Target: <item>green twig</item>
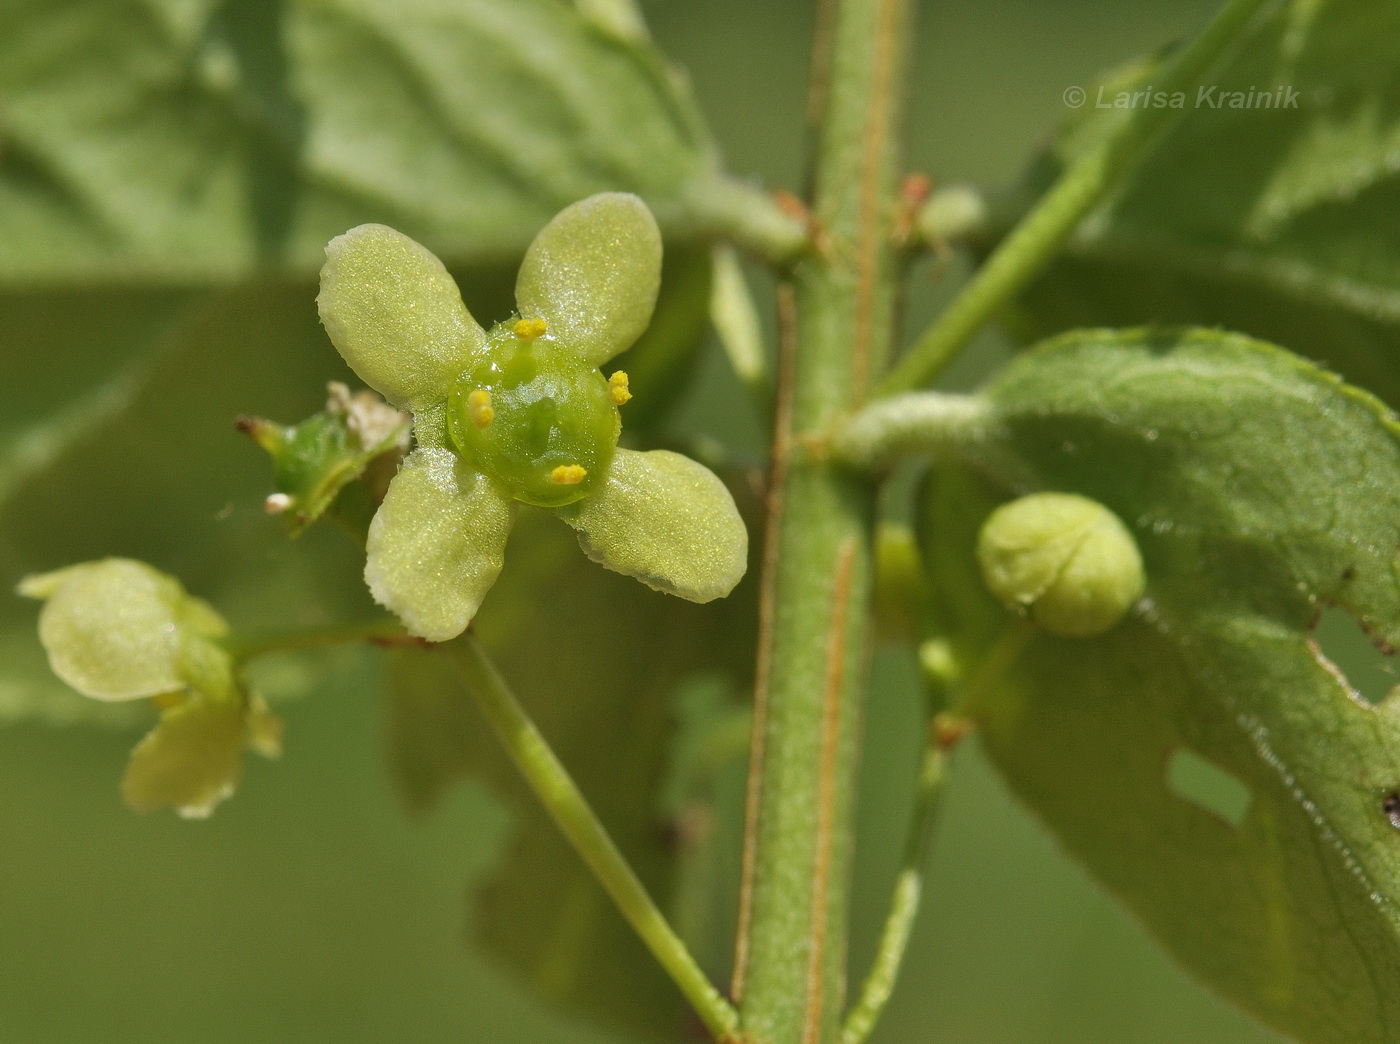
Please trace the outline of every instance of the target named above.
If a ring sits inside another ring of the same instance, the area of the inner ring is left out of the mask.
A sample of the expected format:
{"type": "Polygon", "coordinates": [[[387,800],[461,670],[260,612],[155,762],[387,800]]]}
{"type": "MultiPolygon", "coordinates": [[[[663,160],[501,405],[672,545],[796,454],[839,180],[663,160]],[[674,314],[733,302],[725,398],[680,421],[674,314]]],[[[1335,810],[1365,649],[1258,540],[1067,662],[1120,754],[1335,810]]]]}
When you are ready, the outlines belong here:
{"type": "Polygon", "coordinates": [[[927,641],[921,650],[929,708],[929,737],[922,764],[905,851],[874,962],[855,1005],[848,1012],[842,1026],[840,1044],[862,1044],[871,1033],[891,995],[905,955],[922,897],[925,865],[933,834],[952,748],[974,725],[965,712],[981,705],[1002,680],[1036,630],[1029,622],[1019,619],[1011,622],[989,651],[972,677],[957,687],[955,712],[943,712],[949,686],[953,683],[957,669],[945,660],[948,654],[946,641],[927,641]]]}
{"type": "Polygon", "coordinates": [[[778,266],[786,266],[797,260],[811,245],[808,230],[801,222],[784,211],[769,194],[758,188],[724,175],[715,174],[698,181],[687,199],[686,213],[696,232],[727,240],[778,266]]]}
{"type": "Polygon", "coordinates": [[[235,635],[225,640],[225,645],[237,661],[245,661],[268,654],[301,651],[349,644],[366,643],[385,645],[423,645],[423,640],[408,634],[397,619],[387,618],[369,622],[283,630],[243,636],[235,635]]]}
{"type": "Polygon", "coordinates": [[[896,308],[899,143],[912,8],[911,0],[833,0],[819,20],[810,113],[817,120],[810,215],[822,243],[792,271],[792,282],[781,292],[778,400],[760,612],[760,643],[733,990],[747,1036],[764,1044],[833,1044],[845,1004],[845,961],[857,765],[870,613],[874,489],[864,478],[812,451],[844,415],[861,405],[889,356],[896,308]]]}
{"type": "Polygon", "coordinates": [[[442,646],[476,702],[527,781],[555,821],[645,943],[684,994],[717,1041],[738,1041],[738,1014],[712,984],[662,914],[566,770],[505,683],[476,638],[469,633],[442,646]]]}
{"type": "MultiPolygon", "coordinates": [[[[995,313],[1045,267],[1091,208],[1117,187],[1177,110],[1144,106],[1129,111],[1101,142],[1071,165],[992,254],[943,314],[918,340],[879,386],[878,393],[887,395],[917,387],[933,379],[943,367],[995,313]]],[[[1257,12],[1273,0],[1229,0],[1196,38],[1170,59],[1155,79],[1159,89],[1168,93],[1185,90],[1242,34],[1257,12]]]]}
{"type": "Polygon", "coordinates": [[[878,400],[853,415],[831,438],[831,451],[834,458],[858,467],[877,468],[893,462],[901,455],[910,452],[928,454],[936,457],[969,453],[989,444],[998,430],[990,402],[978,396],[936,392],[917,392],[878,400]]]}
{"type": "Polygon", "coordinates": [[[856,1003],[847,1014],[841,1030],[840,1044],[861,1044],[873,1029],[891,994],[904,957],[922,896],[924,876],[923,868],[929,848],[946,773],[947,751],[941,743],[932,739],[925,752],[921,768],[912,822],[891,903],[874,962],[856,1003]]]}

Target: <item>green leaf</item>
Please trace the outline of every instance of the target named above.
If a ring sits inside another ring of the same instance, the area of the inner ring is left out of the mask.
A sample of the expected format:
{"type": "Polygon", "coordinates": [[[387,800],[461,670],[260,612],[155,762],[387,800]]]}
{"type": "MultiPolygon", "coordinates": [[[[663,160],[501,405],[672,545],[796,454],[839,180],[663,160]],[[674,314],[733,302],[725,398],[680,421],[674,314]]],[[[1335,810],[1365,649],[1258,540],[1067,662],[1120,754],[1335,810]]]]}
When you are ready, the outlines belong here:
{"type": "MultiPolygon", "coordinates": [[[[542,512],[524,510],[507,549],[507,565],[473,625],[512,686],[663,909],[671,909],[678,896],[677,854],[663,815],[662,791],[676,713],[673,695],[686,680],[700,673],[747,672],[753,602],[735,597],[705,608],[659,594],[586,560],[568,529],[542,512]]],[[[487,782],[507,800],[517,820],[513,837],[499,866],[475,899],[475,937],[535,992],[566,1008],[650,1039],[679,1040],[687,1017],[683,1001],[507,761],[450,671],[443,671],[431,654],[404,652],[394,666],[389,715],[389,763],[411,809],[426,809],[456,780],[470,777],[487,782]]],[[[708,901],[686,892],[686,905],[708,901]]]]}
{"type": "Polygon", "coordinates": [[[694,221],[696,189],[714,174],[711,148],[686,94],[643,38],[618,38],[563,0],[411,0],[388,7],[368,0],[334,0],[322,4],[86,0],[60,8],[38,3],[11,4],[0,17],[0,91],[7,99],[0,129],[0,285],[107,281],[222,282],[268,267],[314,271],[327,239],[367,220],[393,225],[458,263],[518,258],[532,237],[561,207],[596,192],[621,189],[643,195],[677,227],[694,221]]]}
{"type": "Polygon", "coordinates": [[[1282,1032],[1311,1044],[1378,1044],[1400,1040],[1400,832],[1386,811],[1400,783],[1400,703],[1365,704],[1311,640],[1321,609],[1340,605],[1380,642],[1400,642],[1400,431],[1393,416],[1369,396],[1273,346],[1221,333],[1108,332],[1071,334],[1018,358],[987,391],[1001,429],[999,451],[1015,465],[941,469],[925,496],[921,531],[941,618],[971,679],[961,697],[982,724],[986,748],[1013,787],[1099,880],[1118,895],[1177,959],[1224,994],[1282,1032]],[[1128,525],[1142,550],[1147,594],[1127,620],[1097,639],[1033,636],[1004,675],[979,678],[979,666],[1015,652],[1016,619],[983,588],[974,554],[979,528],[997,504],[1031,488],[1076,493],[1104,503],[1128,525]],[[1248,806],[1235,826],[1217,796],[1182,797],[1179,758],[1200,760],[1248,792],[1248,806]]]}
{"type": "MultiPolygon", "coordinates": [[[[1075,327],[1153,322],[1225,326],[1265,338],[1320,360],[1395,404],[1400,404],[1400,363],[1394,347],[1400,331],[1400,230],[1393,219],[1400,193],[1400,7],[1370,0],[1278,4],[1231,60],[1207,78],[1208,95],[1187,94],[1181,119],[1154,149],[1124,189],[1085,221],[1064,255],[1021,299],[1016,319],[1028,338],[1075,327]],[[1246,103],[1268,92],[1271,109],[1207,105],[1238,91],[1246,103]]],[[[1095,104],[1151,85],[1157,62],[1149,60],[1115,73],[1088,91],[1089,106],[1071,118],[1027,179],[1026,192],[1034,196],[1113,120],[1095,104]]]]}
{"type": "MultiPolygon", "coordinates": [[[[8,343],[32,346],[32,351],[0,352],[0,400],[7,410],[32,411],[28,389],[60,416],[95,370],[148,354],[139,385],[118,404],[49,443],[40,467],[23,469],[0,502],[0,584],[8,591],[24,575],[115,555],[148,561],[212,603],[238,630],[299,626],[371,615],[375,611],[361,578],[363,556],[338,532],[311,530],[293,546],[261,506],[269,484],[267,457],[233,429],[236,416],[249,411],[275,416],[305,416],[321,406],[326,378],[349,378],[316,320],[313,281],[280,288],[261,287],[171,301],[168,295],[50,294],[0,297],[0,333],[8,343]]],[[[70,692],[48,669],[36,629],[37,605],[7,594],[0,598],[0,721],[25,720],[134,722],[140,718],[128,708],[106,708],[70,692]]],[[[267,692],[274,700],[295,690],[279,685],[267,692]]]]}

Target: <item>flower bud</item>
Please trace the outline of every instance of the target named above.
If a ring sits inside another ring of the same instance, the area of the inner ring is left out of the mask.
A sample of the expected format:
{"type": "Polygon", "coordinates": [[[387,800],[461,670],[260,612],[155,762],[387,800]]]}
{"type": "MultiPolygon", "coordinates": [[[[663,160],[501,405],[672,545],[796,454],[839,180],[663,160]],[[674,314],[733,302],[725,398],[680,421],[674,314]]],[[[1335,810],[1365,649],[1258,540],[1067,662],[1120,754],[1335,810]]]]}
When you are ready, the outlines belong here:
{"type": "Polygon", "coordinates": [[[1118,623],[1142,594],[1145,582],[1142,561],[1134,538],[1117,516],[1102,505],[1080,495],[1038,492],[1001,506],[985,521],[978,540],[977,556],[984,580],[991,592],[1007,606],[1027,614],[1047,632],[1064,637],[1088,637],[1102,634],[1118,623]]]}

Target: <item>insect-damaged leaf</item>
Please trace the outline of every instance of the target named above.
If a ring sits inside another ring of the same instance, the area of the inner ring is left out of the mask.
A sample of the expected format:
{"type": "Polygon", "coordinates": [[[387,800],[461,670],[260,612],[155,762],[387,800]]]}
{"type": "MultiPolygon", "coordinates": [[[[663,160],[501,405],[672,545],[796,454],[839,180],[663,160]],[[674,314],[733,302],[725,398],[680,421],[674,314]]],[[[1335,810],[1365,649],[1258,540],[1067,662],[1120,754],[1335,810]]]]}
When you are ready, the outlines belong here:
{"type": "Polygon", "coordinates": [[[1000,427],[998,465],[940,468],[925,491],[921,532],[943,624],[973,673],[1015,619],[983,588],[974,555],[978,529],[995,505],[1034,488],[1079,493],[1107,505],[1126,523],[1141,547],[1147,592],[1130,618],[1098,639],[1033,636],[1002,681],[973,702],[989,753],[1014,788],[1094,875],[1125,902],[1178,960],[1226,995],[1284,1033],[1312,1044],[1382,1044],[1400,1039],[1400,831],[1386,812],[1400,783],[1400,704],[1369,705],[1352,692],[1310,639],[1324,606],[1340,605],[1380,640],[1400,643],[1400,429],[1378,402],[1277,348],[1219,333],[1094,332],[1068,335],[1020,357],[986,390],[1000,427]]]}

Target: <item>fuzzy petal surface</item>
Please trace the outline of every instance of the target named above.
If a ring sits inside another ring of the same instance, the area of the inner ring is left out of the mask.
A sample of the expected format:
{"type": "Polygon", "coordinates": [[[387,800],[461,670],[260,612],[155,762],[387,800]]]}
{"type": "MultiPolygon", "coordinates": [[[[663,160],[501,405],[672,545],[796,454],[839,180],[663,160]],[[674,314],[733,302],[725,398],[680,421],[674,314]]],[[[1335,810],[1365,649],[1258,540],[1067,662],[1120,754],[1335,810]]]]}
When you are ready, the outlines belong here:
{"type": "Polygon", "coordinates": [[[336,348],[359,377],[397,407],[413,410],[445,400],[450,382],[485,341],[485,335],[463,304],[458,288],[438,258],[423,246],[386,225],[366,224],[352,229],[328,243],[317,301],[321,320],[336,348]]]}
{"type": "Polygon", "coordinates": [[[134,747],[121,786],[123,798],[134,811],[146,812],[170,806],[185,818],[206,818],[218,803],[232,795],[243,776],[243,754],[248,736],[242,701],[195,696],[165,711],[156,727],[134,747]]]}
{"type": "MultiPolygon", "coordinates": [[[[175,579],[140,561],[113,558],[72,566],[59,571],[27,578],[19,587],[20,594],[47,599],[39,620],[39,635],[56,676],[86,696],[105,701],[131,700],[180,689],[186,685],[183,664],[185,602],[192,601],[175,579]]],[[[200,624],[212,630],[215,620],[200,620],[200,624]]],[[[200,611],[213,612],[199,602],[200,611]]]]}
{"type": "Polygon", "coordinates": [[[606,484],[596,493],[558,512],[578,532],[580,544],[589,558],[612,570],[631,576],[657,590],[701,603],[730,594],[747,568],[748,534],[730,493],[717,476],[707,468],[685,456],[665,450],[642,452],[618,449],[606,484]]]}
{"type": "Polygon", "coordinates": [[[639,197],[624,193],[603,193],[589,197],[564,209],[540,231],[528,249],[518,274],[516,296],[522,317],[546,319],[550,334],[579,351],[592,366],[601,365],[632,345],[650,323],[660,285],[662,241],[655,219],[639,197]]]}
{"type": "Polygon", "coordinates": [[[397,614],[409,632],[431,641],[444,641],[459,635],[467,627],[502,568],[506,541],[515,517],[515,503],[491,481],[465,465],[449,450],[428,448],[412,452],[395,477],[368,533],[365,579],[375,600],[397,614]]]}

